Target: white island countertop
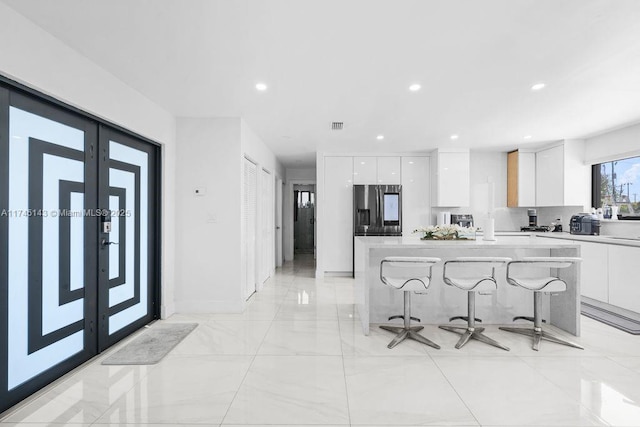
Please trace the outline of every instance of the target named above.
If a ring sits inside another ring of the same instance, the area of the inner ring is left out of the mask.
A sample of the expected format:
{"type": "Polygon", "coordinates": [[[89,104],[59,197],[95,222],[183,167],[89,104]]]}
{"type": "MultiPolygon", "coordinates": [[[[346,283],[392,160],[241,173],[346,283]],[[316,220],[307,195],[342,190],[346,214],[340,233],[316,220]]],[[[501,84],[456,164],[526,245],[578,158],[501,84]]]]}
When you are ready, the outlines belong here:
{"type": "MultiPolygon", "coordinates": [[[[493,256],[517,259],[532,256],[580,256],[580,245],[565,239],[539,239],[535,235],[497,236],[497,241],[484,241],[480,235],[476,240],[421,240],[418,236],[398,237],[373,236],[369,237],[356,237],[354,245],[354,260],[356,284],[356,301],[364,333],[368,334],[370,324],[387,323],[387,318],[402,311],[402,293],[384,285],[379,278],[380,261],[387,256],[415,256],[438,257],[444,261],[463,256],[493,256]]],[[[496,271],[498,291],[488,296],[480,295],[476,300],[476,309],[479,317],[483,319],[484,324],[510,324],[515,316],[531,316],[533,312],[533,292],[509,285],[506,281],[505,268],[496,271]]],[[[433,267],[431,283],[427,295],[415,295],[412,299],[413,313],[427,324],[447,324],[450,317],[466,314],[466,292],[446,285],[442,279],[442,263],[433,267]]],[[[552,297],[545,295],[543,305],[543,317],[551,324],[577,336],[580,332],[580,270],[577,265],[557,271],[567,283],[567,290],[552,297]]],[[[531,270],[531,273],[540,274],[540,271],[531,270]]]]}
{"type": "Polygon", "coordinates": [[[478,235],[477,240],[423,240],[417,236],[404,236],[400,237],[386,236],[370,236],[356,237],[356,240],[369,247],[378,247],[401,246],[405,248],[416,248],[435,247],[439,248],[448,247],[473,247],[484,248],[488,247],[501,248],[512,248],[519,247],[524,248],[537,247],[544,248],[564,246],[571,247],[575,247],[575,244],[567,240],[571,239],[559,239],[552,241],[541,239],[537,239],[538,234],[530,234],[522,233],[522,235],[509,234],[509,235],[496,236],[496,240],[492,241],[483,240],[482,235],[478,235]]]}

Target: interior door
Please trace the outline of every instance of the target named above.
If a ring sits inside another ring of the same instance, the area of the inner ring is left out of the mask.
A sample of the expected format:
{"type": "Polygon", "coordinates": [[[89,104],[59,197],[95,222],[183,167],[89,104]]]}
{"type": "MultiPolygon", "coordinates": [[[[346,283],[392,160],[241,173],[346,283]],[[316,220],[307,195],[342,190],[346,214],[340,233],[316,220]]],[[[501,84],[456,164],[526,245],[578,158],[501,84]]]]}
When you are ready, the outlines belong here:
{"type": "Polygon", "coordinates": [[[277,177],[275,184],[275,195],[276,193],[275,202],[275,255],[276,267],[281,267],[283,263],[283,232],[282,228],[283,224],[283,220],[282,216],[283,212],[283,183],[281,179],[277,177]]]}
{"type": "Polygon", "coordinates": [[[80,116],[25,96],[0,88],[0,391],[0,412],[92,357],[97,351],[96,316],[96,274],[97,220],[91,213],[97,208],[96,144],[97,124],[80,116]]]}
{"type": "Polygon", "coordinates": [[[260,173],[261,177],[261,190],[260,194],[261,202],[261,243],[260,266],[260,279],[258,283],[260,287],[269,279],[274,263],[273,248],[274,250],[274,223],[273,218],[274,214],[273,201],[273,181],[271,173],[265,169],[261,169],[260,173]]]}
{"type": "Polygon", "coordinates": [[[243,158],[243,223],[242,232],[243,258],[243,268],[242,273],[243,295],[246,300],[256,291],[256,243],[257,227],[256,223],[257,217],[257,166],[247,158],[243,158]]]}
{"type": "Polygon", "coordinates": [[[99,132],[99,185],[98,194],[100,210],[98,247],[99,277],[98,313],[100,352],[157,317],[154,291],[160,287],[153,285],[157,282],[156,267],[158,262],[154,248],[158,245],[157,190],[157,160],[155,147],[102,125],[99,132]]]}

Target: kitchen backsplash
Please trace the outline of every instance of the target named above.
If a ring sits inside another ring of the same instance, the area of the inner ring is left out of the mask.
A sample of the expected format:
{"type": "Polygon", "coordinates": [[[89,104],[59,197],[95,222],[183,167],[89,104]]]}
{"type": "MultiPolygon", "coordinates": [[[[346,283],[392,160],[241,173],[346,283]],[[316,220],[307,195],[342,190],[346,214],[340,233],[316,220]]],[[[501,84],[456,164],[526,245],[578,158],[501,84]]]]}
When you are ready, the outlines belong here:
{"type": "MultiPolygon", "coordinates": [[[[515,208],[499,207],[495,209],[495,231],[520,231],[520,227],[528,225],[528,217],[527,212],[528,208],[515,208]]],[[[564,232],[569,230],[571,216],[584,210],[583,206],[564,206],[562,207],[537,207],[538,225],[549,225],[553,222],[557,222],[556,219],[560,217],[564,232]]],[[[437,214],[442,211],[448,211],[452,213],[472,213],[476,226],[482,228],[487,216],[486,211],[475,211],[469,208],[432,208],[432,224],[436,223],[437,214]]]]}
{"type": "MultiPolygon", "coordinates": [[[[513,208],[501,207],[495,209],[495,231],[520,231],[520,227],[528,225],[528,217],[527,212],[528,208],[513,208]]],[[[538,225],[544,225],[548,226],[558,218],[562,218],[563,231],[568,232],[571,216],[584,211],[583,206],[564,206],[562,207],[537,207],[538,221],[538,225]]],[[[605,220],[601,222],[601,235],[640,237],[640,221],[625,221],[605,220]]],[[[487,217],[486,212],[478,211],[468,208],[432,208],[432,224],[436,224],[436,220],[438,212],[447,211],[453,213],[471,213],[474,218],[475,226],[482,228],[487,217]]]]}

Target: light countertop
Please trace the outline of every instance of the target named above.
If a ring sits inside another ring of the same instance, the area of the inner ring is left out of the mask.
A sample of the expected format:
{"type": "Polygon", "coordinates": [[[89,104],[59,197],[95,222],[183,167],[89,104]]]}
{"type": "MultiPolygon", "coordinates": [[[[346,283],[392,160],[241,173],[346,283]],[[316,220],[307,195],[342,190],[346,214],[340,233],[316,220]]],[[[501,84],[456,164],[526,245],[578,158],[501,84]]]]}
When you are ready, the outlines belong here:
{"type": "Polygon", "coordinates": [[[482,247],[505,248],[542,248],[575,247],[575,243],[568,241],[564,242],[555,242],[545,239],[530,238],[522,239],[523,236],[509,235],[500,235],[496,236],[497,240],[493,241],[484,241],[479,234],[476,240],[422,240],[417,236],[390,237],[382,236],[358,236],[357,239],[369,248],[379,248],[396,246],[400,246],[406,248],[427,248],[436,247],[440,248],[447,247],[451,248],[460,247],[482,247]]]}

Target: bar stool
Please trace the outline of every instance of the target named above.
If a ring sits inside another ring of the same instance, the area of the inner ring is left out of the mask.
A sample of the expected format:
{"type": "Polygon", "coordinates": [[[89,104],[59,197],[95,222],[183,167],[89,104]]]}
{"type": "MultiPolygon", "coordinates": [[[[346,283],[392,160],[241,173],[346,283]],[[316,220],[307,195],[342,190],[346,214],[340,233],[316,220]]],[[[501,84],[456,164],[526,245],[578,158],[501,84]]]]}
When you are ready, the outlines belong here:
{"type": "Polygon", "coordinates": [[[420,322],[419,318],[411,317],[411,291],[418,293],[426,291],[430,283],[432,266],[441,261],[439,258],[429,257],[385,257],[380,264],[380,278],[383,283],[393,288],[404,292],[404,315],[399,315],[391,316],[388,320],[400,318],[404,320],[403,327],[381,325],[380,328],[397,334],[395,338],[387,345],[389,349],[393,348],[401,342],[408,338],[430,346],[440,350],[439,345],[418,334],[418,331],[422,330],[424,326],[411,326],[409,321],[413,320],[420,322]]]}
{"type": "Polygon", "coordinates": [[[475,317],[475,293],[485,294],[489,294],[497,290],[497,284],[495,278],[495,269],[505,265],[512,259],[504,257],[459,257],[453,260],[445,261],[443,271],[443,279],[446,284],[467,291],[467,305],[468,307],[467,316],[460,316],[450,317],[449,322],[458,319],[467,321],[467,327],[449,326],[438,326],[442,329],[462,335],[455,346],[458,350],[467,343],[471,338],[499,348],[509,351],[509,348],[488,337],[482,333],[486,328],[474,326],[476,321],[481,322],[481,320],[475,317]],[[454,277],[446,270],[449,265],[473,266],[477,272],[476,276],[469,278],[454,277]],[[490,274],[481,274],[490,270],[490,274]]]}
{"type": "Polygon", "coordinates": [[[528,266],[548,269],[552,268],[556,269],[569,267],[574,264],[581,262],[581,258],[567,257],[529,257],[521,260],[509,262],[507,266],[507,279],[508,283],[514,286],[518,286],[534,292],[534,317],[517,316],[512,320],[522,319],[533,321],[534,328],[500,327],[499,329],[509,332],[516,333],[533,337],[533,350],[538,351],[540,343],[542,339],[580,349],[585,349],[577,344],[566,340],[557,335],[542,329],[542,293],[556,293],[566,291],[567,286],[566,282],[556,276],[551,276],[545,275],[533,278],[529,278],[515,277],[511,272],[511,267],[518,265],[528,266]]]}

